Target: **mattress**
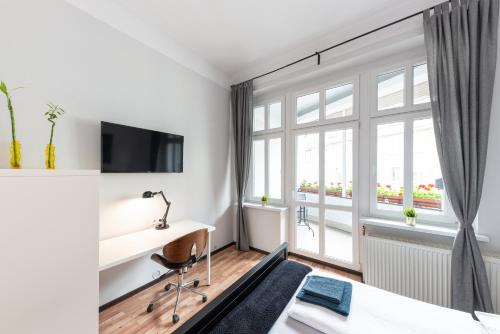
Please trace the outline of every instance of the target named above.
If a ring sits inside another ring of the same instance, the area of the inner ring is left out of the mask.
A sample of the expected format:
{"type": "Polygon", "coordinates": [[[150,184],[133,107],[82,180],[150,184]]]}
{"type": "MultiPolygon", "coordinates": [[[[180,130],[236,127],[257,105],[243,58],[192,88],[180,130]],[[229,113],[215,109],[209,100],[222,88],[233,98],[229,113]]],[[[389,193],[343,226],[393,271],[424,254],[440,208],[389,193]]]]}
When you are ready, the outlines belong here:
{"type": "MultiPolygon", "coordinates": [[[[333,274],[314,270],[308,275],[320,275],[348,281],[353,284],[353,297],[349,322],[349,332],[356,333],[377,333],[383,330],[383,334],[402,333],[429,333],[480,334],[485,332],[479,322],[474,321],[470,315],[466,313],[426,303],[398,295],[333,274]],[[379,320],[375,317],[370,317],[370,308],[374,309],[373,314],[380,314],[381,309],[395,325],[384,323],[384,319],[379,320]],[[365,302],[368,300],[376,300],[376,302],[365,302]],[[421,329],[427,327],[425,331],[421,329]]],[[[295,301],[295,296],[301,288],[306,278],[305,278],[269,332],[273,334],[315,334],[322,333],[288,316],[288,311],[295,301]]],[[[335,321],[346,322],[344,318],[333,316],[328,321],[335,321]]]]}

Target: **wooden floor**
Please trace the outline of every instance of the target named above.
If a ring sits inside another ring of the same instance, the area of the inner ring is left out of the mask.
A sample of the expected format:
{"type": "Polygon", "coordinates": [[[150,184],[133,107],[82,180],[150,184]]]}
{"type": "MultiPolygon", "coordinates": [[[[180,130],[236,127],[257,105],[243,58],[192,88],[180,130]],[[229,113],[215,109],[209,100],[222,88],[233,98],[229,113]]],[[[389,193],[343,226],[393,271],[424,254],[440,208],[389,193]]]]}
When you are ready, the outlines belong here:
{"type": "MultiPolygon", "coordinates": [[[[172,315],[175,299],[175,295],[171,293],[157,304],[152,313],[146,313],[146,307],[153,298],[163,291],[165,280],[101,312],[99,318],[100,333],[105,334],[117,333],[124,334],[133,333],[156,334],[170,333],[201,309],[205,304],[201,302],[201,297],[191,293],[183,292],[179,310],[180,321],[175,326],[172,322],[172,315]]],[[[204,286],[206,265],[203,260],[185,275],[186,281],[196,276],[201,279],[199,290],[208,294],[209,298],[208,303],[254,266],[264,255],[256,251],[244,252],[239,252],[232,246],[212,256],[212,283],[210,287],[204,286]]],[[[324,271],[336,273],[360,281],[359,276],[348,273],[309,261],[290,256],[290,259],[324,271]]]]}

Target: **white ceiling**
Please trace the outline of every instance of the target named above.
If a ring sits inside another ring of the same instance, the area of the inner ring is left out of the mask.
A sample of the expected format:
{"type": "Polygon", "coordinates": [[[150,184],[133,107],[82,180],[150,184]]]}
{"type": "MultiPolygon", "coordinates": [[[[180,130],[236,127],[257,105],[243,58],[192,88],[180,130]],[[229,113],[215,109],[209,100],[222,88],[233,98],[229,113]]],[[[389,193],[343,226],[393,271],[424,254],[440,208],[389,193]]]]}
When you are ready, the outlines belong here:
{"type": "Polygon", "coordinates": [[[347,26],[358,25],[386,10],[408,7],[413,10],[415,3],[420,3],[419,10],[436,1],[418,0],[266,0],[254,0],[248,1],[230,0],[113,0],[152,25],[162,33],[169,36],[192,51],[201,56],[220,70],[231,76],[248,66],[273,55],[284,53],[299,46],[339,30],[345,32],[347,26]]]}
{"type": "Polygon", "coordinates": [[[195,63],[196,71],[208,77],[218,77],[214,80],[224,85],[250,73],[258,74],[264,69],[269,69],[278,64],[285,64],[290,61],[372,29],[443,1],[439,0],[243,0],[65,0],[74,5],[165,54],[173,54],[173,59],[189,67],[188,63],[195,63]]]}

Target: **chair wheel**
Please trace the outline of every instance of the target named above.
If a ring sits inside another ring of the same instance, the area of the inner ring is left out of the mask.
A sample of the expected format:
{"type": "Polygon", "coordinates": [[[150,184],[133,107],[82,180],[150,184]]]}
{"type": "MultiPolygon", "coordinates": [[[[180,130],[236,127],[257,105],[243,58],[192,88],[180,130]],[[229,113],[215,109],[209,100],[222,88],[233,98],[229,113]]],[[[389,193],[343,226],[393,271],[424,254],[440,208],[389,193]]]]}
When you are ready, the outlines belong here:
{"type": "Polygon", "coordinates": [[[208,296],[202,296],[202,302],[206,302],[208,298],[206,297],[208,296]]]}
{"type": "Polygon", "coordinates": [[[176,314],[174,314],[172,318],[172,320],[174,324],[178,322],[180,319],[178,315],[176,314]]]}
{"type": "Polygon", "coordinates": [[[199,286],[200,281],[199,280],[195,280],[193,283],[193,284],[195,288],[199,286]]]}
{"type": "Polygon", "coordinates": [[[154,306],[153,304],[149,304],[147,308],[147,313],[151,313],[153,311],[154,307],[154,306]]]}
{"type": "Polygon", "coordinates": [[[171,285],[169,282],[164,288],[165,291],[169,291],[171,289],[171,285]]]}

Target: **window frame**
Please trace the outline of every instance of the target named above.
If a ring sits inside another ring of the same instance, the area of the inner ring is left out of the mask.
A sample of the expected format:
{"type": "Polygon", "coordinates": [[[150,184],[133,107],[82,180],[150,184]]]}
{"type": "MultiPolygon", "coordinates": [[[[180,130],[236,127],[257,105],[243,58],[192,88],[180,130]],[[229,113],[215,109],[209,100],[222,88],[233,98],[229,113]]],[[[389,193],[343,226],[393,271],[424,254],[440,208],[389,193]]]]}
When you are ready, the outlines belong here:
{"type": "MultiPolygon", "coordinates": [[[[391,115],[372,118],[370,122],[370,197],[369,201],[371,215],[376,217],[398,219],[402,219],[402,209],[405,207],[413,207],[413,161],[414,157],[413,152],[413,125],[415,120],[432,118],[432,114],[430,110],[408,113],[402,113],[395,115],[391,115]],[[404,122],[404,173],[403,182],[404,186],[403,203],[401,207],[401,211],[394,210],[386,210],[378,208],[376,197],[377,181],[377,144],[378,140],[377,127],[380,124],[388,124],[398,122],[404,122]]],[[[419,222],[446,227],[457,227],[457,221],[447,197],[446,191],[443,191],[443,202],[444,208],[442,214],[430,214],[418,212],[419,222]]]]}
{"type": "Polygon", "coordinates": [[[414,86],[413,67],[428,63],[425,59],[419,58],[415,58],[402,63],[380,67],[372,71],[370,78],[371,83],[370,104],[370,117],[379,117],[398,114],[402,113],[423,111],[431,109],[431,102],[416,104],[414,104],[414,86]],[[381,75],[401,70],[404,69],[404,103],[402,107],[387,109],[378,111],[378,86],[377,77],[381,75]]]}
{"type": "Polygon", "coordinates": [[[291,94],[291,103],[290,107],[291,113],[291,131],[312,127],[355,121],[359,120],[360,108],[360,92],[359,85],[360,79],[358,75],[338,79],[310,87],[304,90],[298,91],[291,94]],[[348,84],[353,84],[353,111],[352,115],[327,119],[326,116],[326,92],[327,90],[342,86],[348,84]],[[297,124],[297,98],[314,93],[319,93],[319,116],[318,120],[301,124],[297,124]]]}
{"type": "MultiPolygon", "coordinates": [[[[285,202],[285,172],[286,168],[285,163],[285,150],[286,146],[285,139],[285,116],[286,108],[284,95],[279,97],[271,98],[261,100],[257,100],[257,103],[254,103],[254,109],[260,107],[264,107],[265,111],[265,126],[264,130],[256,131],[252,132],[252,147],[255,140],[264,140],[264,192],[268,197],[269,204],[283,205],[285,202]],[[281,138],[281,199],[269,197],[269,140],[279,138],[281,138]],[[279,102],[281,103],[281,126],[278,128],[269,129],[270,119],[269,106],[279,102]]],[[[250,170],[245,198],[246,201],[257,203],[261,203],[261,197],[254,194],[254,162],[253,151],[252,153],[250,170]]]]}

